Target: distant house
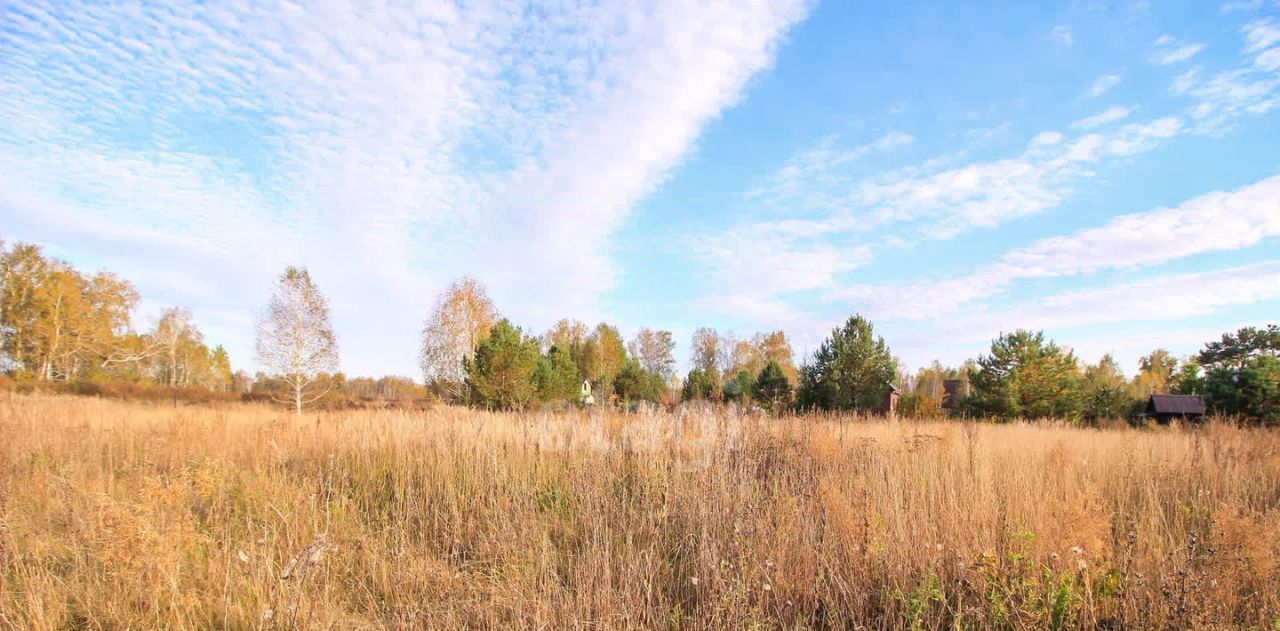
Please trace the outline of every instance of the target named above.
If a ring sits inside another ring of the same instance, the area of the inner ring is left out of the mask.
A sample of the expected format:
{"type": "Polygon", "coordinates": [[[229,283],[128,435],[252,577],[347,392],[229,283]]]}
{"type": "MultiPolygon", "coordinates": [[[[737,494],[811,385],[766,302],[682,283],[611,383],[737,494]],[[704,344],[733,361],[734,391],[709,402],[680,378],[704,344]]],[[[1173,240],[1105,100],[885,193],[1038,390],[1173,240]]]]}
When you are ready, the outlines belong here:
{"type": "Polygon", "coordinates": [[[1174,420],[1179,420],[1197,422],[1203,419],[1207,408],[1201,396],[1193,395],[1152,394],[1149,399],[1143,411],[1139,416],[1140,419],[1145,418],[1153,419],[1160,424],[1167,424],[1174,420]]]}
{"type": "Polygon", "coordinates": [[[900,392],[893,384],[886,384],[887,389],[883,396],[878,411],[880,414],[891,417],[896,416],[896,410],[900,397],[900,392]]]}

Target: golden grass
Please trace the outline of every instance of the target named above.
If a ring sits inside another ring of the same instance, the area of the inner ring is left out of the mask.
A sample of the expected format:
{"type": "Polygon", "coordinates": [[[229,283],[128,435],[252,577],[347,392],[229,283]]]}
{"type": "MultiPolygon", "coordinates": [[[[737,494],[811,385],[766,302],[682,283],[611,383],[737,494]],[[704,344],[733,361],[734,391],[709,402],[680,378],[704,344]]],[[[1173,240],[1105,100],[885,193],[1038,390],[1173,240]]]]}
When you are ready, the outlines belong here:
{"type": "Polygon", "coordinates": [[[90,628],[779,628],[1280,628],[1280,434],[1215,425],[1191,431],[1084,430],[1045,424],[1000,426],[824,419],[741,419],[711,414],[602,417],[492,414],[461,409],[304,415],[253,405],[186,407],[39,395],[11,395],[0,407],[0,627],[23,629],[90,628]]]}

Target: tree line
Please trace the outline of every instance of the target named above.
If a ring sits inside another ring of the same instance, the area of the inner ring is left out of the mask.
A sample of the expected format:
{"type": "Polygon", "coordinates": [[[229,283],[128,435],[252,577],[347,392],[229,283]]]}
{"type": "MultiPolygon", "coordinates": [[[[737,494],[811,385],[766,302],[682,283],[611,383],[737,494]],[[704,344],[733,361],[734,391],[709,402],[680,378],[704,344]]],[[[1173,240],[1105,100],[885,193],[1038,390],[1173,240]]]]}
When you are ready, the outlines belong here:
{"type": "Polygon", "coordinates": [[[1261,328],[1245,327],[1206,344],[1202,351],[1182,360],[1159,348],[1139,359],[1139,372],[1131,379],[1126,378],[1114,358],[1109,353],[1094,364],[1082,363],[1075,355],[1038,332],[1020,330],[1000,336],[992,342],[989,353],[954,369],[936,363],[900,380],[911,386],[911,392],[902,398],[904,412],[917,416],[936,416],[948,413],[943,385],[946,380],[957,380],[966,396],[949,407],[951,413],[977,417],[1012,418],[1061,418],[1092,422],[1100,419],[1133,418],[1141,412],[1150,395],[1164,393],[1202,396],[1210,412],[1262,424],[1280,424],[1280,328],[1273,324],[1261,328]]]}
{"type": "Polygon", "coordinates": [[[781,330],[740,340],[730,334],[702,328],[693,334],[694,367],[683,381],[676,375],[675,340],[672,331],[641,328],[627,341],[616,326],[603,322],[593,326],[574,319],[563,319],[541,334],[531,334],[502,317],[478,280],[463,278],[450,285],[438,298],[422,330],[420,362],[427,385],[448,401],[498,409],[523,409],[534,405],[584,403],[632,406],[642,402],[671,404],[681,399],[740,400],[753,389],[760,374],[772,363],[771,375],[796,375],[790,344],[781,330]]]}
{"type": "Polygon", "coordinates": [[[269,302],[258,321],[255,350],[264,371],[253,377],[232,371],[230,358],[221,346],[208,347],[187,308],[166,308],[150,330],[137,333],[131,323],[140,296],[130,283],[104,271],[89,276],[62,261],[45,256],[37,245],[0,243],[0,370],[11,377],[45,382],[102,381],[228,391],[289,404],[296,413],[315,403],[357,399],[408,401],[426,398],[493,409],[518,410],[537,406],[675,404],[687,400],[755,406],[774,412],[844,411],[881,412],[891,389],[901,396],[899,411],[916,417],[956,415],[1002,419],[1055,417],[1083,421],[1134,416],[1151,393],[1201,394],[1212,411],[1264,423],[1280,423],[1280,332],[1274,324],[1261,328],[1246,327],[1207,344],[1201,352],[1182,360],[1159,348],[1141,359],[1137,375],[1128,380],[1110,354],[1091,365],[1037,331],[1017,330],[994,339],[988,352],[953,368],[935,363],[908,375],[869,320],[857,314],[833,330],[808,360],[797,367],[790,342],[782,330],[742,337],[708,328],[697,328],[690,340],[690,368],[677,375],[673,332],[642,327],[627,341],[615,325],[563,319],[541,334],[533,334],[502,317],[480,282],[466,277],[454,282],[438,297],[422,327],[419,355],[423,384],[401,377],[347,379],[339,370],[338,339],[331,326],[327,301],[305,268],[288,267],[275,281],[269,302]]]}
{"type": "Polygon", "coordinates": [[[129,282],[105,271],[89,275],[60,260],[46,256],[38,246],[22,243],[8,247],[0,240],[0,370],[12,377],[46,382],[105,381],[151,384],[173,388],[231,389],[233,379],[230,358],[221,346],[208,347],[189,310],[176,307],[165,309],[150,331],[136,332],[131,325],[140,295],[129,282]]]}
{"type": "Polygon", "coordinates": [[[908,375],[869,320],[857,314],[832,331],[809,360],[797,368],[786,333],[777,331],[742,339],[707,328],[696,329],[691,340],[691,367],[682,379],[675,377],[674,340],[671,331],[641,329],[627,345],[616,328],[604,322],[593,328],[572,319],[562,320],[541,336],[530,335],[501,317],[479,282],[467,278],[453,284],[438,301],[423,330],[421,361],[427,382],[456,402],[501,409],[523,409],[539,403],[592,400],[626,404],[637,401],[666,402],[701,400],[756,405],[774,412],[837,411],[882,412],[891,389],[901,395],[901,412],[914,416],[956,415],[977,418],[1057,418],[1087,422],[1136,416],[1152,393],[1203,395],[1211,411],[1261,423],[1280,423],[1280,333],[1275,325],[1230,332],[1184,361],[1159,348],[1141,359],[1138,374],[1128,380],[1111,354],[1090,365],[1038,331],[1017,330],[994,339],[988,352],[955,368],[936,363],[908,375]],[[945,383],[955,381],[954,394],[947,395],[945,383]]]}

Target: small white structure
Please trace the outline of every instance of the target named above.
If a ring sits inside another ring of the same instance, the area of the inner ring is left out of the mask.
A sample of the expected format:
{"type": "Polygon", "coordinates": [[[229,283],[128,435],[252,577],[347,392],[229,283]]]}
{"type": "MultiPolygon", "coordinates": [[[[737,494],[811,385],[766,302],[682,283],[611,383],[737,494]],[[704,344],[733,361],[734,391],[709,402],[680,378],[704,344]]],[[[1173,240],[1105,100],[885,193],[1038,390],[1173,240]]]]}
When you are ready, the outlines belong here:
{"type": "Polygon", "coordinates": [[[590,382],[584,379],[581,389],[580,396],[580,401],[583,406],[594,406],[595,402],[590,382]]]}

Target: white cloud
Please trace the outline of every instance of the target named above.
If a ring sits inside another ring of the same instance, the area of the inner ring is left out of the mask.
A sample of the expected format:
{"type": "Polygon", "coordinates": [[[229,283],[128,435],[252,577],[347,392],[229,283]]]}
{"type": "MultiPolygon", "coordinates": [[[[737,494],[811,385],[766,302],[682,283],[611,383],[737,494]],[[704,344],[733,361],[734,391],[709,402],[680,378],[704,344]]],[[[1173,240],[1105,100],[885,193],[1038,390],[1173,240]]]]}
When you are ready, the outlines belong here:
{"type": "MultiPolygon", "coordinates": [[[[986,342],[1000,333],[1020,329],[1045,330],[1050,336],[1073,347],[1089,349],[1088,357],[1096,359],[1097,349],[1106,348],[1106,339],[1094,341],[1090,334],[1072,335],[1071,330],[1095,325],[1171,321],[1215,313],[1234,306],[1280,300],[1280,260],[1263,263],[1206,272],[1164,276],[1102,288],[1063,292],[1023,305],[996,311],[970,310],[963,315],[942,320],[934,327],[913,329],[911,333],[893,337],[894,349],[910,358],[927,359],[935,349],[951,347],[961,352],[961,358],[982,350],[986,342]]],[[[1158,343],[1146,345],[1146,350],[1181,339],[1161,336],[1158,343]]],[[[1199,338],[1201,344],[1222,332],[1216,331],[1199,338]]],[[[1134,354],[1119,359],[1135,359],[1134,354]]]]}
{"type": "Polygon", "coordinates": [[[1254,245],[1267,238],[1280,236],[1280,176],[1273,176],[1252,185],[1230,192],[1212,192],[1192,199],[1176,207],[1118,216],[1099,227],[1083,230],[1071,236],[1048,238],[1006,254],[1001,260],[1002,266],[1019,277],[1028,278],[1085,273],[1102,269],[1118,269],[1152,265],[1205,252],[1233,250],[1254,245]]]}
{"type": "Polygon", "coordinates": [[[1071,27],[1067,25],[1055,25],[1049,32],[1046,37],[1055,44],[1066,48],[1071,48],[1074,43],[1073,33],[1071,27]]]}
{"type": "MultiPolygon", "coordinates": [[[[158,295],[196,307],[197,314],[255,310],[271,275],[288,261],[308,264],[334,298],[335,317],[356,371],[412,367],[412,334],[432,293],[456,274],[473,273],[488,281],[500,305],[527,321],[552,317],[532,307],[555,295],[558,309],[589,317],[602,309],[599,299],[615,282],[609,242],[633,205],[655,188],[695,144],[703,127],[738,99],[751,77],[770,65],[783,35],[807,10],[803,2],[670,3],[643,8],[552,3],[535,12],[502,3],[443,3],[424,7],[317,3],[76,7],[38,3],[0,6],[7,39],[0,47],[0,188],[4,212],[37,240],[148,244],[131,254],[120,244],[123,275],[163,265],[181,273],[214,285],[217,299],[178,290],[158,295]],[[375,334],[372,329],[404,331],[400,337],[375,334]]],[[[248,364],[248,345],[242,338],[236,362],[248,364]]]]}
{"type": "Polygon", "coordinates": [[[1033,137],[1029,144],[1030,147],[1046,147],[1055,145],[1061,142],[1064,138],[1062,133],[1054,131],[1046,131],[1040,133],[1033,137]]]}
{"type": "Polygon", "coordinates": [[[1122,79],[1118,74],[1106,74],[1097,78],[1082,95],[1082,98],[1087,99],[1096,98],[1105,94],[1120,83],[1122,79]]]}
{"type": "Polygon", "coordinates": [[[1185,43],[1167,34],[1161,36],[1155,41],[1149,59],[1157,65],[1171,65],[1189,60],[1204,49],[1204,45],[1199,43],[1185,43]]]}
{"type": "Polygon", "coordinates": [[[1086,130],[1091,129],[1124,119],[1138,108],[1131,106],[1117,106],[1108,107],[1109,108],[1097,114],[1074,121],[1069,125],[1073,129],[1079,129],[1086,130]]]}
{"type": "Polygon", "coordinates": [[[1118,216],[1102,225],[1065,236],[1042,239],[1030,245],[1007,252],[996,261],[968,275],[910,286],[864,285],[846,286],[828,293],[827,300],[833,302],[851,302],[874,318],[921,320],[934,319],[960,312],[1022,280],[1071,276],[1102,271],[1148,267],[1198,254],[1235,250],[1259,244],[1266,239],[1280,237],[1280,174],[1234,191],[1206,193],[1174,207],[1118,216]]]}
{"type": "Polygon", "coordinates": [[[1039,306],[1028,311],[1035,316],[1027,320],[1036,326],[1057,328],[1118,321],[1148,321],[1178,319],[1211,313],[1224,306],[1256,303],[1280,298],[1280,260],[1216,271],[1162,277],[1109,287],[1068,292],[1051,296],[1041,301],[1039,306]]]}
{"type": "MultiPolygon", "coordinates": [[[[853,177],[839,167],[846,161],[830,157],[828,149],[806,152],[791,160],[767,186],[752,192],[750,199],[775,212],[783,211],[816,217],[792,220],[808,232],[803,240],[773,233],[778,223],[770,219],[710,230],[682,248],[691,260],[716,270],[714,254],[718,241],[736,242],[749,233],[753,244],[776,242],[779,250],[811,260],[844,262],[844,258],[823,256],[835,244],[835,251],[855,254],[856,266],[825,266],[821,278],[833,277],[865,263],[877,247],[897,247],[923,239],[944,239],[981,227],[992,226],[1057,207],[1083,181],[1094,176],[1098,164],[1148,151],[1182,130],[1180,120],[1169,116],[1146,123],[1133,123],[1067,140],[1060,132],[1043,132],[1035,137],[1024,152],[1016,157],[949,167],[937,161],[868,178],[853,177]],[[880,233],[873,239],[865,235],[887,226],[894,226],[889,238],[880,233]]],[[[766,284],[741,283],[741,289],[761,301],[776,301],[782,292],[766,284]]],[[[848,290],[834,290],[828,295],[856,295],[848,290]]],[[[945,300],[927,309],[944,307],[945,300]]]]}
{"type": "Polygon", "coordinates": [[[1235,0],[1237,1],[1227,2],[1220,6],[1220,12],[1225,13],[1240,11],[1248,12],[1255,11],[1261,8],[1266,4],[1267,0],[1235,0]]]}
{"type": "Polygon", "coordinates": [[[765,185],[747,192],[743,197],[789,213],[805,209],[809,205],[795,206],[797,198],[816,188],[815,183],[828,182],[834,184],[843,179],[850,166],[874,152],[891,150],[909,145],[915,141],[911,134],[895,129],[863,144],[847,148],[837,148],[838,137],[831,134],[820,139],[812,146],[801,151],[791,158],[765,185]]]}
{"type": "MultiPolygon", "coordinates": [[[[813,154],[804,169],[791,168],[798,160],[791,161],[780,176],[753,193],[753,200],[767,201],[771,209],[798,210],[824,233],[812,241],[792,243],[795,248],[824,246],[823,237],[859,252],[860,260],[873,255],[879,247],[898,247],[928,239],[943,239],[1054,209],[1113,161],[1129,159],[1183,133],[1218,134],[1244,115],[1258,115],[1280,106],[1280,76],[1262,69],[1272,53],[1280,57],[1277,22],[1269,18],[1244,24],[1244,48],[1252,57],[1247,65],[1204,78],[1194,68],[1174,81],[1174,91],[1194,98],[1184,113],[1138,122],[1114,125],[1135,111],[1120,105],[1070,125],[1080,133],[1072,137],[1058,131],[1038,132],[1019,155],[958,165],[953,155],[866,178],[837,169],[823,169],[825,155],[813,154]]],[[[904,293],[901,288],[862,284],[839,287],[823,293],[828,302],[847,301],[870,306],[883,316],[925,320],[999,291],[1019,275],[985,269],[972,276],[919,284],[904,293]]],[[[1193,223],[1199,211],[1189,210],[1190,218],[1177,214],[1153,216],[1152,220],[1167,221],[1148,231],[1156,236],[1187,218],[1190,232],[1201,230],[1214,238],[1189,238],[1169,245],[1167,252],[1179,252],[1188,243],[1197,243],[1207,251],[1221,250],[1224,239],[1217,230],[1250,219],[1254,228],[1240,231],[1239,237],[1271,236],[1274,223],[1257,218],[1254,209],[1278,212],[1264,200],[1234,216],[1217,215],[1204,206],[1204,225],[1193,223]]],[[[1271,192],[1275,180],[1269,180],[1235,193],[1214,193],[1231,198],[1248,198],[1257,188],[1271,192]]],[[[1155,45],[1172,49],[1182,44],[1165,35],[1155,45]]],[[[1139,241],[1131,245],[1136,252],[1161,252],[1139,241]]],[[[1096,261],[1119,260],[1097,251],[1096,261]]],[[[757,296],[778,299],[761,288],[757,296]]],[[[1201,199],[1207,205],[1215,196],[1201,199]]]]}
{"type": "Polygon", "coordinates": [[[1175,77],[1171,87],[1174,93],[1192,97],[1196,102],[1191,112],[1198,132],[1212,134],[1220,134],[1230,129],[1236,119],[1244,115],[1261,115],[1280,107],[1280,23],[1273,19],[1251,21],[1242,28],[1246,43],[1245,52],[1253,57],[1248,66],[1207,74],[1196,67],[1175,77]]]}
{"type": "Polygon", "coordinates": [[[1244,28],[1246,36],[1246,51],[1253,53],[1262,52],[1280,43],[1280,23],[1273,19],[1251,21],[1244,28]]]}
{"type": "Polygon", "coordinates": [[[779,297],[796,292],[834,287],[837,274],[857,268],[869,260],[869,249],[859,246],[843,246],[825,240],[837,227],[823,223],[801,220],[781,220],[743,225],[723,233],[691,235],[681,241],[681,246],[693,260],[694,269],[702,270],[715,287],[711,294],[695,302],[700,308],[735,314],[750,320],[781,324],[795,321],[797,315],[784,305],[779,297]]]}

